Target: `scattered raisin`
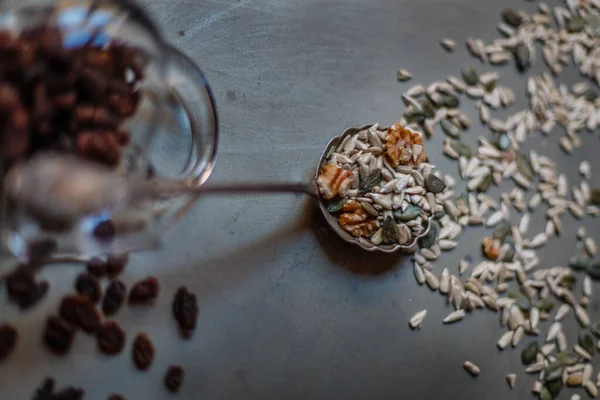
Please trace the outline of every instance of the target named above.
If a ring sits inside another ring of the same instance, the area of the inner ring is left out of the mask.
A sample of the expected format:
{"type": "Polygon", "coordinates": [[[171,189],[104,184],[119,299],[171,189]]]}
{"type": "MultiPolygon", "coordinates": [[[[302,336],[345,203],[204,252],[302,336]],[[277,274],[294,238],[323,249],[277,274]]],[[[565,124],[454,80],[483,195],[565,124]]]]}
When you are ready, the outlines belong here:
{"type": "Polygon", "coordinates": [[[136,305],[149,303],[157,297],[160,287],[158,280],[154,277],[147,277],[147,278],[136,283],[131,289],[129,296],[129,304],[136,305]]]}
{"type": "Polygon", "coordinates": [[[103,354],[110,355],[114,355],[121,352],[125,343],[125,333],[116,322],[106,322],[96,334],[98,347],[103,354]]]}
{"type": "Polygon", "coordinates": [[[100,285],[96,277],[88,273],[78,275],[75,286],[77,293],[83,296],[87,296],[92,302],[96,303],[100,300],[101,294],[101,290],[100,285]]]}
{"type": "Polygon", "coordinates": [[[0,361],[5,359],[13,352],[17,342],[18,337],[18,333],[16,329],[10,325],[4,324],[6,325],[0,325],[0,361]]]}
{"type": "Polygon", "coordinates": [[[20,268],[9,276],[6,281],[9,300],[17,304],[21,310],[27,309],[36,304],[46,295],[49,286],[46,281],[37,282],[32,272],[20,268]]]}
{"type": "Polygon", "coordinates": [[[63,319],[55,316],[53,316],[48,319],[44,335],[44,342],[52,351],[59,355],[63,355],[68,352],[73,342],[75,334],[75,326],[63,319]]]}
{"type": "Polygon", "coordinates": [[[108,398],[107,400],[126,400],[124,396],[120,394],[111,394],[108,398]]]}
{"type": "Polygon", "coordinates": [[[174,393],[178,392],[183,382],[184,374],[184,369],[180,366],[170,366],[167,371],[164,382],[165,386],[169,391],[174,393]]]}
{"type": "Polygon", "coordinates": [[[106,290],[102,304],[102,308],[105,315],[112,315],[116,313],[122,305],[124,301],[126,292],[126,287],[121,281],[117,280],[113,280],[109,285],[106,290]]]}
{"type": "Polygon", "coordinates": [[[85,392],[81,388],[77,388],[69,386],[59,391],[54,394],[52,400],[80,400],[84,398],[85,392]]]}
{"type": "Polygon", "coordinates": [[[109,255],[106,260],[107,264],[107,272],[110,277],[115,277],[122,273],[127,265],[129,258],[127,254],[121,254],[119,255],[109,255]]]}
{"type": "Polygon", "coordinates": [[[85,393],[82,389],[68,386],[55,392],[55,383],[54,379],[50,378],[46,378],[43,383],[41,387],[37,389],[34,395],[33,400],[83,400],[85,393]]]}
{"type": "Polygon", "coordinates": [[[153,361],[155,354],[155,349],[150,339],[146,333],[141,333],[136,336],[133,345],[133,351],[132,353],[135,366],[140,370],[147,370],[151,365],[153,361]]]}
{"type": "Polygon", "coordinates": [[[76,325],[85,331],[89,333],[97,331],[100,327],[101,323],[101,319],[98,311],[96,307],[87,296],[74,295],[64,297],[61,303],[59,311],[60,316],[70,322],[76,325]]]}
{"type": "Polygon", "coordinates": [[[87,272],[99,278],[104,277],[107,273],[107,262],[102,259],[103,258],[97,257],[93,257],[88,261],[87,266],[87,272]]]}
{"type": "Polygon", "coordinates": [[[106,220],[98,223],[94,229],[93,233],[95,237],[102,241],[108,241],[114,239],[116,234],[116,230],[115,225],[112,220],[106,220]]]}
{"type": "Polygon", "coordinates": [[[179,325],[181,333],[186,338],[190,338],[196,327],[198,315],[198,308],[196,295],[188,291],[187,287],[183,286],[178,289],[178,290],[174,298],[173,305],[173,313],[179,325]]]}
{"type": "Polygon", "coordinates": [[[53,395],[55,384],[54,379],[50,378],[46,378],[40,387],[36,391],[34,395],[33,400],[53,400],[53,395]]]}

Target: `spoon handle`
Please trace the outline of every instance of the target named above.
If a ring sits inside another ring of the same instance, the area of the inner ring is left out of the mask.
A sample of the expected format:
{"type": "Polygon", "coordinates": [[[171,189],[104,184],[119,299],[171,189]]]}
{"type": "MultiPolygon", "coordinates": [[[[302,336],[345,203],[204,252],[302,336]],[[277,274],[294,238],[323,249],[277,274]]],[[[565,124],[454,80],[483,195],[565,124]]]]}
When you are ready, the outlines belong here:
{"type": "Polygon", "coordinates": [[[164,196],[184,194],[233,194],[288,193],[303,193],[316,197],[318,192],[314,183],[293,183],[279,182],[251,183],[241,182],[219,183],[209,183],[196,187],[192,187],[184,184],[168,182],[155,181],[153,182],[148,182],[142,186],[142,192],[151,193],[158,196],[164,196]]]}

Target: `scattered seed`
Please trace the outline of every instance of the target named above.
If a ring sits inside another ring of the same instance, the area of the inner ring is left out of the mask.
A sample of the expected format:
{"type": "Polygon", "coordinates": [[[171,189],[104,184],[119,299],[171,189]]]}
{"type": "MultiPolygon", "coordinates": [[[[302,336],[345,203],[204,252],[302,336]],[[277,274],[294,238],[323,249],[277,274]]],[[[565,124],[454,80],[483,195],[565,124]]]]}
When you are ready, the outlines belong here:
{"type": "Polygon", "coordinates": [[[480,371],[480,368],[470,361],[465,361],[464,366],[465,370],[470,374],[475,377],[479,375],[480,371]]]}
{"type": "Polygon", "coordinates": [[[398,69],[397,74],[397,80],[400,82],[404,82],[409,80],[413,77],[412,76],[408,71],[402,69],[398,69]]]}
{"type": "Polygon", "coordinates": [[[419,328],[425,317],[427,313],[427,310],[423,310],[418,312],[411,317],[409,322],[409,326],[413,329],[419,328]]]}
{"type": "Polygon", "coordinates": [[[449,314],[443,321],[443,323],[447,324],[451,324],[452,323],[457,322],[463,319],[465,315],[465,311],[461,309],[460,309],[449,314]]]}

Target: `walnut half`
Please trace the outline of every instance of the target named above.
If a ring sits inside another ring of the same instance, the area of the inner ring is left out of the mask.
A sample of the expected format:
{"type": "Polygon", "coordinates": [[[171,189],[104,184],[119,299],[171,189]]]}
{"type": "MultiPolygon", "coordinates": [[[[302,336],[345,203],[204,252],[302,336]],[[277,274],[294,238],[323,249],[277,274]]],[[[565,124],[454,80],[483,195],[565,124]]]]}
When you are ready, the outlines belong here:
{"type": "Polygon", "coordinates": [[[399,124],[395,124],[387,130],[385,149],[387,158],[392,166],[396,167],[400,165],[417,165],[426,160],[426,155],[423,146],[422,138],[418,133],[410,131],[399,124]]]}
{"type": "Polygon", "coordinates": [[[337,196],[342,197],[346,195],[350,186],[354,179],[354,174],[350,171],[341,168],[332,164],[330,164],[323,167],[317,181],[318,188],[325,199],[332,199],[337,196]]]}
{"type": "Polygon", "coordinates": [[[377,221],[363,210],[357,202],[350,200],[344,206],[343,211],[355,211],[353,212],[346,212],[339,217],[339,222],[343,229],[356,237],[364,237],[369,236],[378,229],[379,225],[377,221]]]}

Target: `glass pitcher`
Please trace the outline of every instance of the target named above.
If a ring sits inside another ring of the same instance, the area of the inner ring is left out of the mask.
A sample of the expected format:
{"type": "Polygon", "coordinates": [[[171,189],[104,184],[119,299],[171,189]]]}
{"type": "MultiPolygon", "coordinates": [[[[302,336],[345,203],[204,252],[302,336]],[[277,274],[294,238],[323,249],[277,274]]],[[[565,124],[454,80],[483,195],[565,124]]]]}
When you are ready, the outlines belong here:
{"type": "MultiPolygon", "coordinates": [[[[148,179],[159,177],[182,181],[191,186],[201,186],[208,178],[214,166],[218,136],[217,114],[211,90],[202,72],[191,59],[164,41],[156,27],[142,10],[131,1],[89,0],[0,1],[0,58],[15,60],[15,64],[2,61],[0,85],[14,89],[20,105],[3,107],[0,92],[0,110],[18,122],[16,110],[25,110],[26,122],[19,125],[15,122],[0,133],[0,174],[2,178],[13,163],[21,161],[40,151],[74,152],[82,156],[109,160],[121,174],[137,174],[148,179]],[[107,117],[112,129],[101,128],[107,117]],[[87,123],[92,124],[93,132],[87,132],[87,123]],[[26,127],[16,133],[15,126],[26,127]],[[35,61],[43,56],[43,62],[35,61]]],[[[195,199],[189,196],[150,200],[117,212],[103,212],[87,216],[76,223],[64,226],[46,223],[35,216],[35,210],[27,210],[11,201],[0,192],[0,224],[4,249],[23,262],[75,255],[86,256],[133,251],[155,247],[164,231],[186,212],[195,199]]]]}

